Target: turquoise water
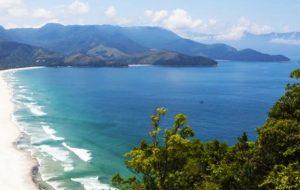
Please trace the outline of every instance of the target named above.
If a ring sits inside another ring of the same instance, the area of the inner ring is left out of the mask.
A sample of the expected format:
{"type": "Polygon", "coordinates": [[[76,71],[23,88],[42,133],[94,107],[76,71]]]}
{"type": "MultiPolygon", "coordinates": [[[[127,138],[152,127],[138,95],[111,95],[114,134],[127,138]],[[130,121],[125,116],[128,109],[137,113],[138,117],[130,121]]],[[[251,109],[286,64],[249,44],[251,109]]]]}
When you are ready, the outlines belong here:
{"type": "Polygon", "coordinates": [[[275,101],[283,94],[285,85],[291,80],[287,77],[291,71],[300,66],[299,64],[285,63],[264,63],[220,62],[218,67],[196,68],[154,67],[150,66],[122,68],[47,68],[11,72],[6,76],[13,89],[16,107],[15,120],[23,130],[25,134],[19,146],[32,152],[41,164],[40,171],[42,178],[47,184],[56,189],[87,189],[108,189],[111,176],[117,172],[127,175],[131,173],[123,166],[123,155],[143,138],[147,138],[150,122],[149,116],[157,106],[164,106],[169,109],[169,113],[165,119],[164,125],[170,124],[175,113],[182,112],[188,115],[190,124],[194,129],[197,136],[203,140],[218,139],[232,144],[241,133],[247,131],[251,139],[255,139],[255,129],[264,123],[268,111],[275,101]]]}

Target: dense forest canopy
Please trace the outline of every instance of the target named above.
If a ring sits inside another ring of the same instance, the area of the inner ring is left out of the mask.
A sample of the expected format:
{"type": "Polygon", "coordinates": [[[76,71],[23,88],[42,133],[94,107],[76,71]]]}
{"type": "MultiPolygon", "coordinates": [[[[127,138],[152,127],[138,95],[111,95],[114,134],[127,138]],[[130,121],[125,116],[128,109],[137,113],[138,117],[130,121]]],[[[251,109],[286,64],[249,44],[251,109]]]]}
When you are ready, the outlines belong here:
{"type": "MultiPolygon", "coordinates": [[[[143,141],[124,156],[126,157],[125,163],[128,168],[136,174],[134,177],[124,178],[119,174],[115,175],[112,180],[113,185],[122,190],[216,190],[220,189],[229,190],[276,189],[281,190],[285,189],[294,190],[300,189],[300,167],[299,163],[300,155],[300,83],[287,84],[285,95],[280,98],[269,112],[269,115],[264,125],[257,129],[258,137],[255,141],[250,141],[245,132],[238,138],[236,144],[231,146],[216,140],[204,142],[194,137],[193,129],[188,125],[187,118],[184,114],[179,114],[175,116],[175,120],[173,126],[164,130],[160,124],[164,116],[167,112],[167,108],[158,108],[155,113],[151,116],[152,128],[149,134],[152,140],[151,142],[143,141]]],[[[291,78],[300,79],[300,68],[291,73],[291,78]]]]}

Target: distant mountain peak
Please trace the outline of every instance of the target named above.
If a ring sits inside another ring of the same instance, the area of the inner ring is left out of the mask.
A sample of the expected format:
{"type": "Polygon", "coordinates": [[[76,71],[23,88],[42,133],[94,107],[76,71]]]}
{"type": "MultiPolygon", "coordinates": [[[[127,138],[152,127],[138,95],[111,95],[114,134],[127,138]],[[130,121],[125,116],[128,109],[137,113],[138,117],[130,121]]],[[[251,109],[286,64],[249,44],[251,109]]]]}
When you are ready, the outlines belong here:
{"type": "Polygon", "coordinates": [[[64,25],[59,23],[48,23],[46,24],[40,28],[44,28],[55,27],[64,27],[64,25]]]}

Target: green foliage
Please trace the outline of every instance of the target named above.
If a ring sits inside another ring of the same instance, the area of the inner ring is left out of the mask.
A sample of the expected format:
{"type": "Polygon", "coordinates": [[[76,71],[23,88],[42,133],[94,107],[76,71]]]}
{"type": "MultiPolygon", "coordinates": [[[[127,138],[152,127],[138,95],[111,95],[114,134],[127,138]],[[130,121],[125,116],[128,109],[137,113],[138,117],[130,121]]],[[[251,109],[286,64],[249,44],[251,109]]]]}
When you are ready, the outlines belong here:
{"type": "Polygon", "coordinates": [[[295,84],[291,85],[287,85],[285,95],[279,99],[271,110],[269,114],[269,119],[276,119],[274,120],[287,119],[294,120],[296,119],[299,123],[300,119],[300,85],[298,84],[295,84]]]}
{"type": "MultiPolygon", "coordinates": [[[[174,119],[174,124],[169,128],[161,128],[161,121],[167,112],[167,108],[158,108],[155,113],[151,116],[151,130],[149,134],[152,140],[151,144],[143,140],[139,146],[127,153],[125,162],[126,166],[136,174],[136,177],[131,177],[127,179],[122,178],[119,174],[115,175],[112,180],[113,185],[122,190],[217,190],[222,189],[227,190],[254,190],[258,189],[267,190],[276,189],[281,190],[285,189],[294,190],[300,189],[300,168],[299,164],[300,152],[300,84],[297,83],[287,86],[285,95],[276,103],[270,111],[269,116],[265,124],[261,127],[257,129],[258,137],[256,141],[249,141],[247,134],[243,133],[237,140],[236,144],[230,146],[217,140],[206,142],[202,142],[194,137],[193,129],[187,123],[187,117],[183,114],[177,114],[174,119]]],[[[300,72],[294,71],[291,76],[296,79],[300,72]]]]}
{"type": "Polygon", "coordinates": [[[273,170],[272,170],[264,181],[261,185],[261,187],[265,187],[268,189],[284,190],[295,189],[300,189],[300,169],[299,162],[294,162],[296,163],[292,163],[287,166],[281,165],[276,165],[273,170]]]}
{"type": "Polygon", "coordinates": [[[293,71],[290,75],[291,78],[299,79],[300,77],[300,69],[297,69],[293,71]]]}

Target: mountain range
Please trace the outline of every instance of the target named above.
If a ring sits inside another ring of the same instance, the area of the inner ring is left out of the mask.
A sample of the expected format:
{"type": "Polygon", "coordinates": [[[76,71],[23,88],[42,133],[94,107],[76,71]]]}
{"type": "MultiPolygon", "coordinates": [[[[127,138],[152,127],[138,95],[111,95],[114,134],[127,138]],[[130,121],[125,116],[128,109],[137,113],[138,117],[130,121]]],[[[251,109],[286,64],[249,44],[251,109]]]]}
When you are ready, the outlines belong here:
{"type": "Polygon", "coordinates": [[[130,64],[147,64],[171,66],[212,66],[217,64],[216,60],[255,61],[289,61],[289,58],[282,55],[271,55],[262,53],[249,48],[241,50],[238,50],[230,46],[221,43],[209,45],[183,38],[168,30],[157,27],[124,27],[108,25],[72,25],[66,26],[59,24],[48,24],[40,28],[29,28],[5,29],[0,26],[0,64],[2,68],[7,67],[14,67],[38,65],[53,66],[126,66],[130,64]]]}
{"type": "Polygon", "coordinates": [[[218,35],[204,34],[198,34],[193,36],[198,41],[204,43],[225,43],[240,49],[247,48],[251,48],[271,54],[283,54],[291,58],[291,59],[295,59],[300,60],[300,32],[295,32],[277,33],[255,34],[247,32],[244,32],[240,38],[234,40],[230,40],[220,39],[218,35]]]}

